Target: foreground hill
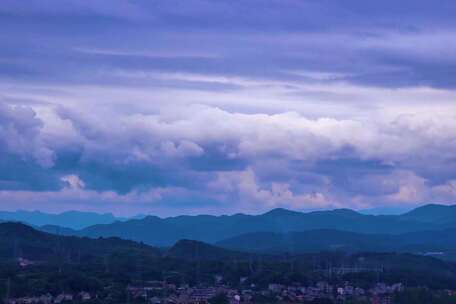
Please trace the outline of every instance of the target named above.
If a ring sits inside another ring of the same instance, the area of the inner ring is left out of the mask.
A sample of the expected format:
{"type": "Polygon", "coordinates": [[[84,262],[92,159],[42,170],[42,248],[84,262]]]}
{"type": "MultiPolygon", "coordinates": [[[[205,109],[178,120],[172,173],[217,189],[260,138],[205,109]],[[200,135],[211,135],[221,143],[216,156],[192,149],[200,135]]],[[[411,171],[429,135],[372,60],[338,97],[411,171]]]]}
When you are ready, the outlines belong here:
{"type": "Polygon", "coordinates": [[[456,287],[456,264],[424,256],[400,253],[387,253],[365,252],[353,254],[338,252],[320,252],[316,253],[273,255],[243,253],[196,241],[182,240],[167,250],[158,250],[150,246],[116,238],[104,239],[95,239],[60,236],[45,233],[19,223],[2,223],[0,227],[0,282],[9,289],[0,288],[0,298],[10,297],[27,297],[48,294],[58,295],[64,291],[75,295],[83,291],[98,295],[104,300],[99,303],[126,303],[132,301],[125,292],[128,286],[139,286],[154,281],[166,281],[173,284],[194,286],[203,285],[214,286],[219,279],[231,286],[239,286],[241,278],[247,279],[246,284],[254,284],[266,290],[270,283],[292,284],[298,280],[304,284],[313,284],[322,280],[330,280],[336,284],[373,285],[379,281],[391,284],[403,282],[410,286],[424,286],[436,289],[450,289],[456,287]],[[19,257],[31,260],[31,264],[19,265],[15,259],[19,257]]]}
{"type": "Polygon", "coordinates": [[[452,206],[429,205],[414,210],[403,215],[374,216],[361,214],[349,209],[342,209],[304,213],[281,209],[275,209],[262,215],[252,215],[238,214],[230,216],[211,216],[207,215],[193,216],[182,216],[166,218],[161,218],[154,216],[148,216],[142,219],[132,220],[108,224],[91,226],[73,233],[80,236],[97,237],[110,237],[115,236],[127,239],[144,242],[151,245],[160,246],[170,246],[181,239],[188,239],[201,241],[209,243],[214,243],[243,234],[258,232],[268,232],[283,233],[326,229],[368,234],[387,234],[396,235],[420,231],[432,231],[456,228],[456,217],[449,215],[456,209],[452,206]]]}
{"type": "Polygon", "coordinates": [[[114,238],[95,239],[70,236],[59,236],[38,231],[31,227],[20,223],[7,222],[5,223],[0,223],[0,259],[12,259],[20,257],[33,260],[45,261],[64,257],[68,260],[78,260],[90,257],[100,257],[119,252],[127,252],[133,254],[139,254],[151,256],[159,256],[160,252],[158,249],[131,241],[114,238]]]}
{"type": "Polygon", "coordinates": [[[25,224],[14,222],[0,223],[0,259],[15,259],[19,257],[34,260],[45,261],[58,259],[62,257],[69,261],[76,259],[91,257],[102,257],[114,254],[127,253],[134,256],[141,255],[149,257],[162,258],[173,258],[185,260],[226,260],[247,258],[249,254],[234,251],[201,242],[188,240],[180,240],[173,246],[167,249],[158,249],[144,244],[118,238],[114,237],[110,238],[100,238],[96,239],[84,237],[67,236],[50,234],[35,229],[25,224]]]}

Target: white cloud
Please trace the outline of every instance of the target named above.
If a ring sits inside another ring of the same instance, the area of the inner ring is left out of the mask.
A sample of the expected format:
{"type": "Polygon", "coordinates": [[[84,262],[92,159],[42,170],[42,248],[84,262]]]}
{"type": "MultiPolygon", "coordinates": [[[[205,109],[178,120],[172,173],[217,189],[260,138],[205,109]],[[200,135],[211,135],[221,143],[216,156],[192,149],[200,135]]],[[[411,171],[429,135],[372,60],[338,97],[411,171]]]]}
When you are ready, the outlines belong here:
{"type": "Polygon", "coordinates": [[[421,202],[425,200],[428,196],[428,190],[427,181],[423,178],[417,175],[412,172],[404,171],[395,171],[389,178],[393,179],[397,184],[398,188],[396,192],[385,196],[386,200],[391,202],[398,203],[407,203],[416,204],[416,202],[421,202]]]}
{"type": "Polygon", "coordinates": [[[454,203],[456,200],[456,180],[450,180],[446,182],[446,183],[432,187],[431,191],[433,196],[436,199],[440,202],[454,203]]]}
{"type": "Polygon", "coordinates": [[[261,209],[268,209],[278,207],[283,207],[295,209],[316,209],[337,206],[336,202],[320,192],[302,193],[297,194],[292,191],[289,184],[284,182],[272,182],[269,187],[260,186],[254,171],[251,167],[243,171],[223,172],[218,172],[217,178],[208,185],[209,189],[217,193],[222,193],[231,198],[235,193],[243,204],[242,208],[261,209]]]}
{"type": "Polygon", "coordinates": [[[0,202],[8,202],[8,205],[2,205],[2,209],[15,210],[19,209],[36,210],[38,206],[40,209],[55,212],[61,212],[61,210],[79,210],[99,212],[111,212],[121,215],[134,215],[152,210],[159,207],[157,205],[159,201],[168,195],[176,194],[183,195],[188,195],[189,192],[185,189],[175,188],[155,188],[144,191],[134,191],[124,194],[119,194],[114,191],[97,191],[84,189],[82,181],[76,175],[72,175],[61,178],[69,186],[57,191],[43,191],[37,192],[24,190],[14,191],[0,190],[0,202]]]}
{"type": "Polygon", "coordinates": [[[81,189],[85,188],[85,184],[77,175],[71,174],[72,175],[68,175],[61,177],[61,180],[65,183],[66,183],[68,189],[81,189]]]}

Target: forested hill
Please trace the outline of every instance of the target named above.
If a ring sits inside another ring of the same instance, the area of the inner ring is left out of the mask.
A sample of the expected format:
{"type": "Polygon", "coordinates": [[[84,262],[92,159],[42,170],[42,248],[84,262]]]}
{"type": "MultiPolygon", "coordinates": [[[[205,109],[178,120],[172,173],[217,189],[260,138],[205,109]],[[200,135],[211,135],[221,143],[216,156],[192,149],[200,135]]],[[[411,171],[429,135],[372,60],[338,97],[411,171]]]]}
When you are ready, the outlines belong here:
{"type": "Polygon", "coordinates": [[[95,239],[70,236],[61,236],[42,232],[24,224],[11,222],[0,223],[0,258],[7,259],[20,257],[35,260],[45,260],[54,259],[58,257],[65,257],[66,260],[79,259],[86,257],[96,257],[105,256],[117,252],[129,252],[133,254],[145,254],[151,256],[160,256],[160,250],[150,246],[118,238],[101,238],[95,239]]]}

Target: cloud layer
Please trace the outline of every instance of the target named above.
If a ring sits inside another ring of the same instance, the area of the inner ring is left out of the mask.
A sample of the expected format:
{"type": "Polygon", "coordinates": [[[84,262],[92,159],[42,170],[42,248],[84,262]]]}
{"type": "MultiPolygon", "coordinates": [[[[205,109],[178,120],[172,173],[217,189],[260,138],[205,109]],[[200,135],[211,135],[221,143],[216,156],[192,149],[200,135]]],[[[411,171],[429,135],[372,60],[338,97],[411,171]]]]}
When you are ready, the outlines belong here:
{"type": "Polygon", "coordinates": [[[67,1],[30,2],[27,6],[8,0],[0,9],[0,36],[5,46],[0,51],[0,201],[2,209],[41,209],[49,211],[72,209],[107,211],[122,214],[151,212],[159,214],[257,212],[276,207],[286,207],[300,210],[343,207],[362,209],[385,206],[412,206],[428,202],[453,203],[456,197],[456,92],[453,74],[456,66],[453,19],[448,12],[456,6],[452,0],[430,6],[427,1],[383,1],[377,4],[346,1],[343,6],[338,1],[277,1],[240,3],[194,0],[161,2],[67,1]]]}

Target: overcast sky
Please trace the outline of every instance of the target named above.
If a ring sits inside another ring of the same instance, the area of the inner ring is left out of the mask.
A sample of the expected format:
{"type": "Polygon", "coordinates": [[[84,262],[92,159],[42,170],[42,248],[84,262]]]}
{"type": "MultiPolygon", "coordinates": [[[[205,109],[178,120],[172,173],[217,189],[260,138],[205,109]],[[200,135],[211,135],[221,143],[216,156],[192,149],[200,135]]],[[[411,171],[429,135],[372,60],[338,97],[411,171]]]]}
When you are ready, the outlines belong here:
{"type": "Polygon", "coordinates": [[[456,0],[390,0],[377,1],[355,0],[218,0],[106,1],[40,0],[30,1],[2,0],[0,9],[0,210],[25,209],[47,211],[84,210],[127,215],[146,213],[161,215],[194,214],[258,213],[278,207],[300,210],[343,208],[365,209],[382,207],[407,208],[430,202],[449,204],[456,200],[456,0]]]}

